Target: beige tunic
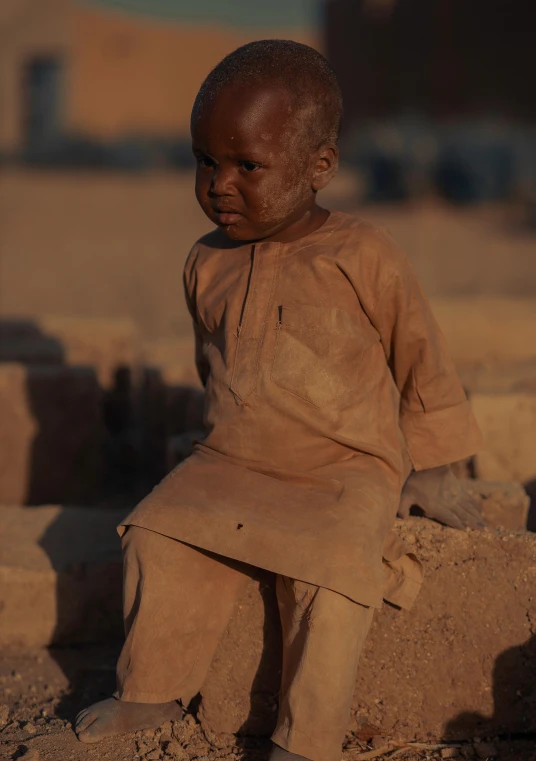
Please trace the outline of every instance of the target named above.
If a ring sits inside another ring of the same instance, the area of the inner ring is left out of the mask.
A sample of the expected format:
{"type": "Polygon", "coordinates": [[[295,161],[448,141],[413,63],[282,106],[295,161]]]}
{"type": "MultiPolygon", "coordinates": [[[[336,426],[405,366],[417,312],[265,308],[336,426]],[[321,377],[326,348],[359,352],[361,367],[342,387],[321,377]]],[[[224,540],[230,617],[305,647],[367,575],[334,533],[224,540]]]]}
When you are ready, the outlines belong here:
{"type": "Polygon", "coordinates": [[[397,512],[404,471],[404,439],[415,470],[447,464],[473,454],[481,444],[480,435],[438,327],[408,259],[387,234],[356,216],[334,212],[320,229],[293,243],[264,242],[237,246],[217,230],[201,239],[193,248],[185,266],[185,289],[197,336],[197,364],[206,389],[206,439],[139,504],[123,525],[138,525],[207,550],[341,593],[364,605],[380,607],[383,597],[405,608],[412,604],[422,579],[419,563],[390,530],[397,512]]]}

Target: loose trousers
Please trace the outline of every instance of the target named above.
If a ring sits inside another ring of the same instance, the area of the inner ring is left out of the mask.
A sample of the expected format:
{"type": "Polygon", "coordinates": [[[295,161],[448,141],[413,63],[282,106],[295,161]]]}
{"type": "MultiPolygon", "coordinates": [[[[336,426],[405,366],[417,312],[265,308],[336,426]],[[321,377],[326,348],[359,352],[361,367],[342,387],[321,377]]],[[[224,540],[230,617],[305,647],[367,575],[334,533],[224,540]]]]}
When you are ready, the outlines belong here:
{"type": "MultiPolygon", "coordinates": [[[[131,702],[158,703],[180,700],[184,706],[200,691],[219,641],[225,630],[242,589],[254,573],[252,567],[198,549],[152,531],[130,525],[123,537],[124,571],[124,613],[126,641],[117,666],[118,699],[131,702]]],[[[283,637],[283,658],[278,720],[272,740],[285,749],[315,761],[340,761],[342,745],[348,723],[359,657],[373,618],[373,610],[327,589],[278,575],[276,585],[283,637]]]]}

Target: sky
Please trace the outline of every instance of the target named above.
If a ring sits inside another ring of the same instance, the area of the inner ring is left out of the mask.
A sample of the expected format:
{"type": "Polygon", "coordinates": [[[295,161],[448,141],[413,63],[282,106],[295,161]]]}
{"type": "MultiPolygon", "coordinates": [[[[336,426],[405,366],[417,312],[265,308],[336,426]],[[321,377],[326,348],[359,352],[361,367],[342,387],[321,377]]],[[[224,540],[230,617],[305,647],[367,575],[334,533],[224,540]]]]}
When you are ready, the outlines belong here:
{"type": "Polygon", "coordinates": [[[311,27],[315,25],[319,14],[320,0],[83,0],[87,4],[93,4],[155,17],[181,21],[205,21],[250,27],[259,26],[311,27]]]}

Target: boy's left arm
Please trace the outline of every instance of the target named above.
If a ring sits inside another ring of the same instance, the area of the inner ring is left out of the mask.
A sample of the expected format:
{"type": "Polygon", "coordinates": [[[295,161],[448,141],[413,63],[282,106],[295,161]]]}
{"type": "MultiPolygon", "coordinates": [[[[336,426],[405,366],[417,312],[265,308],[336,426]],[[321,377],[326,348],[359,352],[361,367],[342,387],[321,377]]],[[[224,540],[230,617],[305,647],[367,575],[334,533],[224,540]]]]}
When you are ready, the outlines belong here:
{"type": "Polygon", "coordinates": [[[422,508],[425,515],[457,528],[484,526],[477,501],[469,495],[450,469],[450,464],[475,454],[483,446],[483,440],[450,356],[446,343],[412,267],[405,254],[393,246],[390,250],[388,276],[377,300],[371,319],[379,333],[387,360],[400,395],[400,424],[411,463],[407,470],[412,470],[403,491],[400,514],[408,513],[414,503],[422,508]]]}

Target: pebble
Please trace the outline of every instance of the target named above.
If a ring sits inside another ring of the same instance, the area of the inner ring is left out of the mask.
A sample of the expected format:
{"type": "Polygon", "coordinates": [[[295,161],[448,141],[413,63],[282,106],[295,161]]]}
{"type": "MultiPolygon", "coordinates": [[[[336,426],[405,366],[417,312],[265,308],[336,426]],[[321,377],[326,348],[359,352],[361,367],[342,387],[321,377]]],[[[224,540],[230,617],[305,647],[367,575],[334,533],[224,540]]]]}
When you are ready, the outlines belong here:
{"type": "Polygon", "coordinates": [[[30,734],[32,734],[36,732],[36,727],[31,722],[27,722],[23,724],[21,728],[26,732],[30,734]]]}
{"type": "Polygon", "coordinates": [[[450,759],[454,758],[455,759],[459,758],[459,752],[457,748],[444,748],[441,752],[441,758],[450,759]]]}
{"type": "Polygon", "coordinates": [[[166,754],[170,757],[174,759],[174,761],[184,761],[188,759],[188,755],[186,751],[179,742],[174,740],[168,744],[166,748],[166,754]]]}
{"type": "Polygon", "coordinates": [[[38,752],[37,749],[29,749],[21,756],[19,756],[20,761],[39,761],[40,757],[38,752]]]}
{"type": "Polygon", "coordinates": [[[2,727],[6,725],[8,721],[9,717],[9,708],[7,705],[3,704],[4,705],[0,705],[0,727],[2,727]]]}

